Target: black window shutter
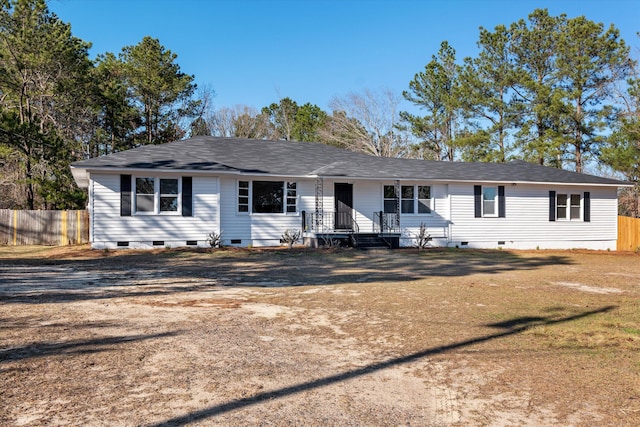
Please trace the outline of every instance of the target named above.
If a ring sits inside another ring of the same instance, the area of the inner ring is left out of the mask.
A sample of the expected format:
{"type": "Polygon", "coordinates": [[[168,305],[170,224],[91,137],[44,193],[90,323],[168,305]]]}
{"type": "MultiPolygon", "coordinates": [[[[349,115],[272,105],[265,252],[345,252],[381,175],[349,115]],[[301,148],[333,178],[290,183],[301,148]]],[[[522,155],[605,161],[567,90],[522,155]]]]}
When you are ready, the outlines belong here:
{"type": "Polygon", "coordinates": [[[506,216],[505,207],[505,187],[503,186],[498,186],[498,217],[503,218],[507,217],[506,216]]]}
{"type": "Polygon", "coordinates": [[[131,216],[131,197],[132,179],[131,175],[120,175],[120,187],[121,201],[120,205],[121,209],[120,216],[131,216]]]}
{"type": "Polygon", "coordinates": [[[556,192],[554,191],[549,191],[549,221],[555,221],[556,219],[556,192]]]}
{"type": "Polygon", "coordinates": [[[193,216],[192,193],[192,177],[182,177],[182,216],[190,217],[193,216]]]}
{"type": "Polygon", "coordinates": [[[475,185],[474,188],[474,208],[475,218],[479,218],[482,216],[482,212],[481,208],[482,204],[482,187],[479,185],[475,185]]]}
{"type": "Polygon", "coordinates": [[[583,218],[584,222],[590,222],[590,192],[584,192],[584,202],[583,209],[584,207],[583,218]]]}

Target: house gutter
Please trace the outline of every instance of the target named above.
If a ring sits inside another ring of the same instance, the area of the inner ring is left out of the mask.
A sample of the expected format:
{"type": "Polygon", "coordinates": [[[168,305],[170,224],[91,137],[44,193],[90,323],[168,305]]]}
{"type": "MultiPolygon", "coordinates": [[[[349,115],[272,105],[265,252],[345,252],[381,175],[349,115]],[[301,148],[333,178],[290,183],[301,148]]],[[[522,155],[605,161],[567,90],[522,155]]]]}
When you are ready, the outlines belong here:
{"type": "Polygon", "coordinates": [[[149,174],[151,170],[155,174],[183,174],[205,176],[217,176],[221,175],[234,176],[253,176],[287,178],[308,179],[315,179],[320,177],[325,179],[338,180],[389,181],[395,180],[408,181],[422,181],[434,183],[475,183],[513,185],[547,185],[593,187],[633,187],[634,183],[626,183],[621,181],[617,183],[583,183],[532,181],[485,180],[480,179],[470,180],[431,178],[423,178],[396,176],[380,177],[368,177],[337,175],[308,174],[302,175],[281,174],[237,171],[223,171],[180,169],[123,168],[114,167],[94,168],[80,168],[71,166],[71,171],[78,186],[82,188],[88,187],[91,173],[98,172],[118,174],[124,173],[129,174],[149,174]]]}

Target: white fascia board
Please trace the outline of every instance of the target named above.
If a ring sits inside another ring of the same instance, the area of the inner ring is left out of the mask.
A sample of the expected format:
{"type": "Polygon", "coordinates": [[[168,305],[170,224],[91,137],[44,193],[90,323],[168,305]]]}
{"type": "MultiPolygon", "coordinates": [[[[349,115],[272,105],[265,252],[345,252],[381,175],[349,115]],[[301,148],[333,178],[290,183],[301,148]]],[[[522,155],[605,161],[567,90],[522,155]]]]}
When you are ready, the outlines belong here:
{"type": "Polygon", "coordinates": [[[90,179],[89,174],[87,170],[82,168],[77,168],[72,166],[71,171],[75,181],[80,188],[88,188],[90,179]]]}
{"type": "Polygon", "coordinates": [[[557,186],[572,186],[595,187],[634,187],[633,183],[621,184],[589,183],[548,182],[532,181],[505,181],[483,180],[463,180],[441,179],[433,179],[410,177],[367,177],[345,176],[320,176],[321,178],[333,180],[349,180],[380,181],[419,181],[431,183],[447,184],[451,183],[458,184],[464,183],[477,185],[482,184],[509,185],[534,185],[557,186]]]}
{"type": "Polygon", "coordinates": [[[415,177],[367,177],[349,176],[341,175],[337,176],[325,175],[296,175],[265,173],[250,173],[239,171],[210,171],[183,169],[175,169],[167,170],[163,169],[141,168],[95,168],[83,169],[72,167],[71,168],[74,177],[79,186],[84,187],[88,186],[90,172],[110,173],[117,174],[125,173],[130,174],[142,174],[146,173],[161,174],[165,173],[170,174],[182,174],[191,175],[214,176],[227,175],[231,176],[264,177],[304,179],[313,179],[320,178],[332,180],[352,180],[375,181],[392,181],[396,180],[405,181],[419,181],[435,183],[459,183],[478,184],[513,185],[535,185],[558,186],[603,187],[634,187],[633,183],[619,184],[590,183],[547,182],[533,181],[508,181],[486,180],[463,180],[441,179],[430,179],[415,177]]]}
{"type": "Polygon", "coordinates": [[[167,174],[186,175],[192,176],[196,175],[205,176],[219,176],[223,175],[234,176],[260,177],[289,178],[298,178],[315,179],[316,175],[291,175],[283,174],[261,173],[247,173],[239,171],[214,171],[183,169],[165,169],[143,168],[120,168],[108,167],[106,168],[94,168],[80,169],[88,173],[123,174],[142,175],[146,174],[157,175],[167,174]]]}

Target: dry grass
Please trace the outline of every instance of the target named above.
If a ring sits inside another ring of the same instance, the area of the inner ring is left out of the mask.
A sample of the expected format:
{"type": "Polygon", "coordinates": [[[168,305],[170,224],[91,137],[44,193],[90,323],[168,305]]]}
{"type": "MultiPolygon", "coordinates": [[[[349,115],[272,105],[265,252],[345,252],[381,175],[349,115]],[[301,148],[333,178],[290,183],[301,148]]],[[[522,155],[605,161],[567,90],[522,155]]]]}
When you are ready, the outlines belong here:
{"type": "Polygon", "coordinates": [[[0,248],[0,376],[0,424],[7,425],[115,425],[321,425],[640,425],[640,256],[636,254],[580,251],[535,251],[527,252],[446,250],[375,252],[351,250],[237,250],[90,251],[85,247],[47,248],[0,248]]]}

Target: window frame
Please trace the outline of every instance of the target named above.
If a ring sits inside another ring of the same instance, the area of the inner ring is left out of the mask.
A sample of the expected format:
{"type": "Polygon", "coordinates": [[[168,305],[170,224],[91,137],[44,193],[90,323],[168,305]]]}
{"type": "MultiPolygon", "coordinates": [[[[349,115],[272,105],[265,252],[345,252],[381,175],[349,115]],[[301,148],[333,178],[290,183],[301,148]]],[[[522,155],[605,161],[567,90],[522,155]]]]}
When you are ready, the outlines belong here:
{"type": "MultiPolygon", "coordinates": [[[[399,200],[400,210],[400,214],[404,216],[434,216],[434,208],[433,187],[429,184],[407,184],[400,186],[400,195],[399,200]],[[429,196],[431,196],[427,199],[420,198],[420,189],[424,187],[428,188],[429,196]],[[428,205],[429,212],[420,212],[420,205],[421,201],[428,201],[428,205]],[[402,197],[408,188],[411,188],[412,198],[406,198],[402,197]],[[405,210],[405,206],[410,206],[412,207],[405,210]]],[[[386,190],[389,186],[395,195],[395,186],[391,185],[383,184],[382,192],[383,204],[383,212],[387,214],[394,214],[396,213],[395,209],[397,197],[392,198],[387,196],[386,190]],[[387,211],[386,206],[387,202],[394,202],[394,211],[387,211]]]]}
{"type": "Polygon", "coordinates": [[[584,201],[582,193],[573,193],[567,192],[565,193],[556,193],[555,201],[556,205],[555,209],[556,221],[563,221],[584,222],[584,201]],[[566,199],[565,203],[561,205],[559,201],[560,197],[565,197],[566,199]],[[565,210],[565,215],[561,217],[559,214],[561,208],[565,210]],[[578,216],[574,218],[573,213],[574,208],[577,210],[578,216]],[[574,197],[578,198],[578,204],[574,204],[573,201],[574,197]]]}
{"type": "Polygon", "coordinates": [[[178,216],[182,215],[182,177],[178,177],[158,175],[133,175],[131,182],[131,214],[138,216],[154,216],[158,215],[165,216],[178,216]],[[152,180],[154,184],[153,199],[153,209],[149,211],[138,211],[138,196],[151,196],[151,193],[138,193],[137,185],[138,181],[143,179],[152,180]],[[172,180],[177,181],[177,194],[161,193],[161,180],[172,180]],[[170,197],[176,199],[176,209],[168,211],[166,210],[161,210],[161,197],[170,197]]]}
{"type": "Polygon", "coordinates": [[[499,217],[499,185],[491,186],[487,185],[483,185],[481,191],[481,209],[482,217],[495,218],[499,217]],[[494,196],[492,200],[485,199],[485,189],[494,189],[494,196]],[[490,214],[485,212],[485,202],[493,202],[493,213],[490,214]]]}
{"type": "Polygon", "coordinates": [[[395,185],[389,185],[383,184],[382,191],[383,206],[382,207],[383,213],[388,214],[397,214],[397,205],[396,201],[398,200],[398,196],[395,190],[395,185]],[[392,197],[387,197],[387,187],[390,187],[394,196],[392,197]],[[387,202],[393,202],[393,209],[387,212],[387,202]]]}
{"type": "Polygon", "coordinates": [[[295,216],[299,215],[299,200],[298,183],[297,181],[258,179],[254,180],[250,179],[238,179],[236,182],[236,215],[284,215],[295,216]],[[269,182],[273,183],[277,182],[282,183],[282,211],[278,212],[256,212],[254,208],[254,182],[269,182]],[[242,187],[243,183],[247,183],[248,187],[242,187]],[[241,206],[246,206],[246,210],[241,210],[241,206]],[[243,194],[244,190],[248,190],[247,195],[243,194]],[[244,202],[245,197],[248,200],[244,202]]]}
{"type": "Polygon", "coordinates": [[[251,212],[251,190],[252,188],[251,181],[247,180],[238,180],[236,187],[236,213],[240,215],[249,215],[251,212]],[[240,209],[241,206],[246,207],[246,210],[240,209]],[[244,183],[246,183],[246,187],[243,186],[244,183]],[[240,199],[245,199],[246,197],[246,202],[243,200],[240,199]],[[246,189],[246,195],[244,193],[246,189]]]}

